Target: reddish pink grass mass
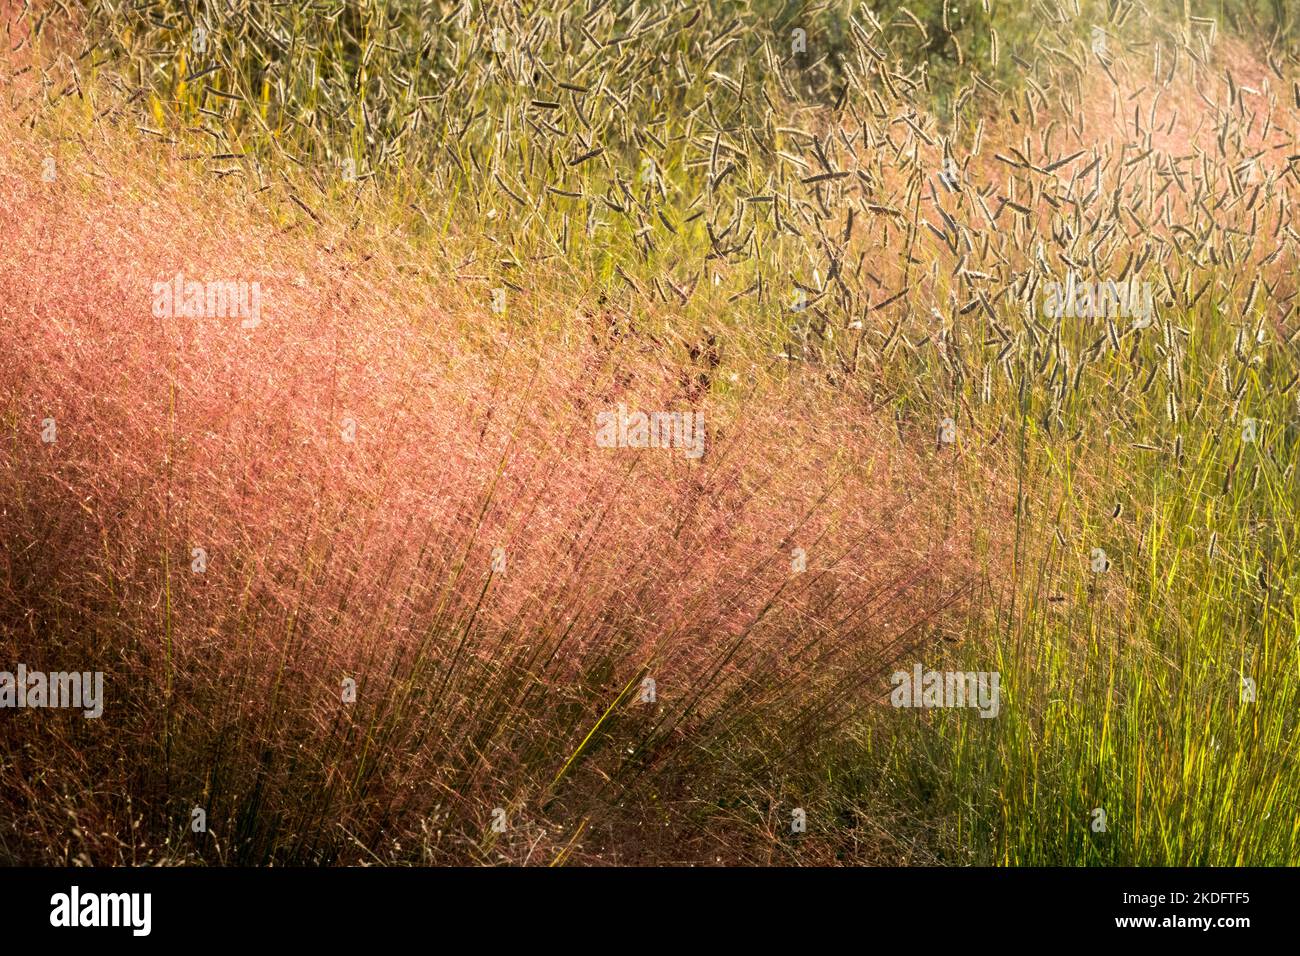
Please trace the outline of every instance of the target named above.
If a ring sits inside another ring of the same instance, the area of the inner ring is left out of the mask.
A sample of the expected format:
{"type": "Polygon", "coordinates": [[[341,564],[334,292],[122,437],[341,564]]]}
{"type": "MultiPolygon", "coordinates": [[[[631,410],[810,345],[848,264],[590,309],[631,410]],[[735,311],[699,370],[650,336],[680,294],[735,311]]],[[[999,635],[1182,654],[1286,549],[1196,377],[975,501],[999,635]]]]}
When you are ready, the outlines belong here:
{"type": "Polygon", "coordinates": [[[827,399],[825,386],[798,380],[745,383],[745,395],[682,387],[697,371],[656,350],[609,336],[604,306],[589,305],[583,334],[542,332],[531,319],[573,304],[521,297],[499,318],[395,240],[352,233],[342,224],[286,231],[222,186],[201,183],[177,160],[60,143],[57,181],[40,178],[45,146],[6,116],[0,158],[0,416],[0,645],[6,665],[105,671],[105,717],[28,712],[5,716],[0,835],[15,859],[107,863],[199,859],[224,862],[606,858],[612,846],[629,862],[693,859],[732,825],[760,825],[779,810],[796,755],[880,696],[880,675],[901,650],[924,639],[971,582],[969,504],[935,476],[933,441],[900,436],[887,417],[827,399]],[[631,409],[703,412],[708,444],[697,461],[673,449],[597,448],[594,415],[621,402],[631,409]],[[180,273],[195,280],[259,282],[263,321],[250,330],[236,317],[154,317],[152,287],[180,273]],[[706,764],[733,792],[702,793],[692,788],[706,764]],[[505,835],[488,829],[496,807],[513,821],[505,835]],[[206,811],[208,833],[191,832],[194,807],[206,811]],[[73,815],[65,828],[49,823],[60,803],[73,815]],[[357,681],[356,703],[341,700],[345,677],[357,681]],[[701,829],[726,804],[727,822],[701,829]]]}

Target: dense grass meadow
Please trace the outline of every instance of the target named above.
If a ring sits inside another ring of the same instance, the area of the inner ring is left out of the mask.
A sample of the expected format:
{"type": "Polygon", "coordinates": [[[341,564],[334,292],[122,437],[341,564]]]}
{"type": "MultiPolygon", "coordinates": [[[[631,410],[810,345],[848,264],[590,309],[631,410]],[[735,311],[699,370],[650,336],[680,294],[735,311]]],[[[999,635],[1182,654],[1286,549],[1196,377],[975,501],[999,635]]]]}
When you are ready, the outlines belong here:
{"type": "Polygon", "coordinates": [[[103,672],[103,715],[7,702],[0,674],[0,863],[54,865],[1294,865],[1300,862],[1300,488],[1300,221],[1300,14],[1278,3],[755,0],[20,2],[0,3],[0,671],[103,672]],[[915,670],[997,675],[998,706],[899,706],[896,683],[915,670]],[[602,425],[641,410],[676,415],[661,448],[602,425]]]}

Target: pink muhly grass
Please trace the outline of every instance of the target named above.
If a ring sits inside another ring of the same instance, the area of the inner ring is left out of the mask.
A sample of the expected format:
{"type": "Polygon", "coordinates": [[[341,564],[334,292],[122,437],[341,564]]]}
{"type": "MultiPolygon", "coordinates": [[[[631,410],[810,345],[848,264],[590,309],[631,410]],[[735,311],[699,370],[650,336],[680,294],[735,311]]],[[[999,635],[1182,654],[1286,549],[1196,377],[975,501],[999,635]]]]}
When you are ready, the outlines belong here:
{"type": "MultiPolygon", "coordinates": [[[[108,700],[101,722],[26,714],[12,724],[0,756],[41,753],[46,773],[29,775],[3,801],[28,859],[81,855],[97,863],[196,858],[219,862],[527,859],[523,822],[580,829],[634,808],[668,815],[668,834],[645,838],[642,859],[663,859],[663,842],[693,831],[709,792],[785,760],[871,703],[887,664],[942,622],[973,579],[963,506],[875,414],[807,381],[756,381],[742,400],[684,399],[680,370],[635,349],[511,328],[508,322],[443,307],[465,290],[416,278],[399,244],[353,242],[327,222],[319,239],[278,232],[232,194],[154,169],[116,156],[104,181],[40,183],[38,149],[5,123],[16,144],[0,160],[0,229],[13,253],[0,260],[5,349],[0,356],[0,648],[32,666],[104,669],[108,700]],[[622,401],[631,409],[703,411],[708,452],[694,462],[675,449],[597,448],[593,415],[622,401]],[[237,318],[154,318],[150,286],[181,272],[188,278],[257,280],[265,291],[262,325],[244,330],[237,318]],[[61,832],[51,813],[77,792],[75,837],[61,832]],[[210,831],[203,840],[189,832],[190,807],[206,808],[210,831]],[[497,806],[521,824],[500,837],[487,828],[497,806]],[[358,683],[356,704],[340,702],[344,677],[358,683]],[[807,572],[792,574],[793,548],[806,549],[807,572]],[[43,419],[57,421],[57,442],[40,442],[43,419]],[[655,680],[655,704],[637,698],[644,677],[655,680]],[[191,571],[192,549],[207,553],[206,572],[191,571]]],[[[572,847],[554,835],[541,843],[550,859],[572,847]]],[[[542,294],[518,310],[550,308],[542,294]]]]}

